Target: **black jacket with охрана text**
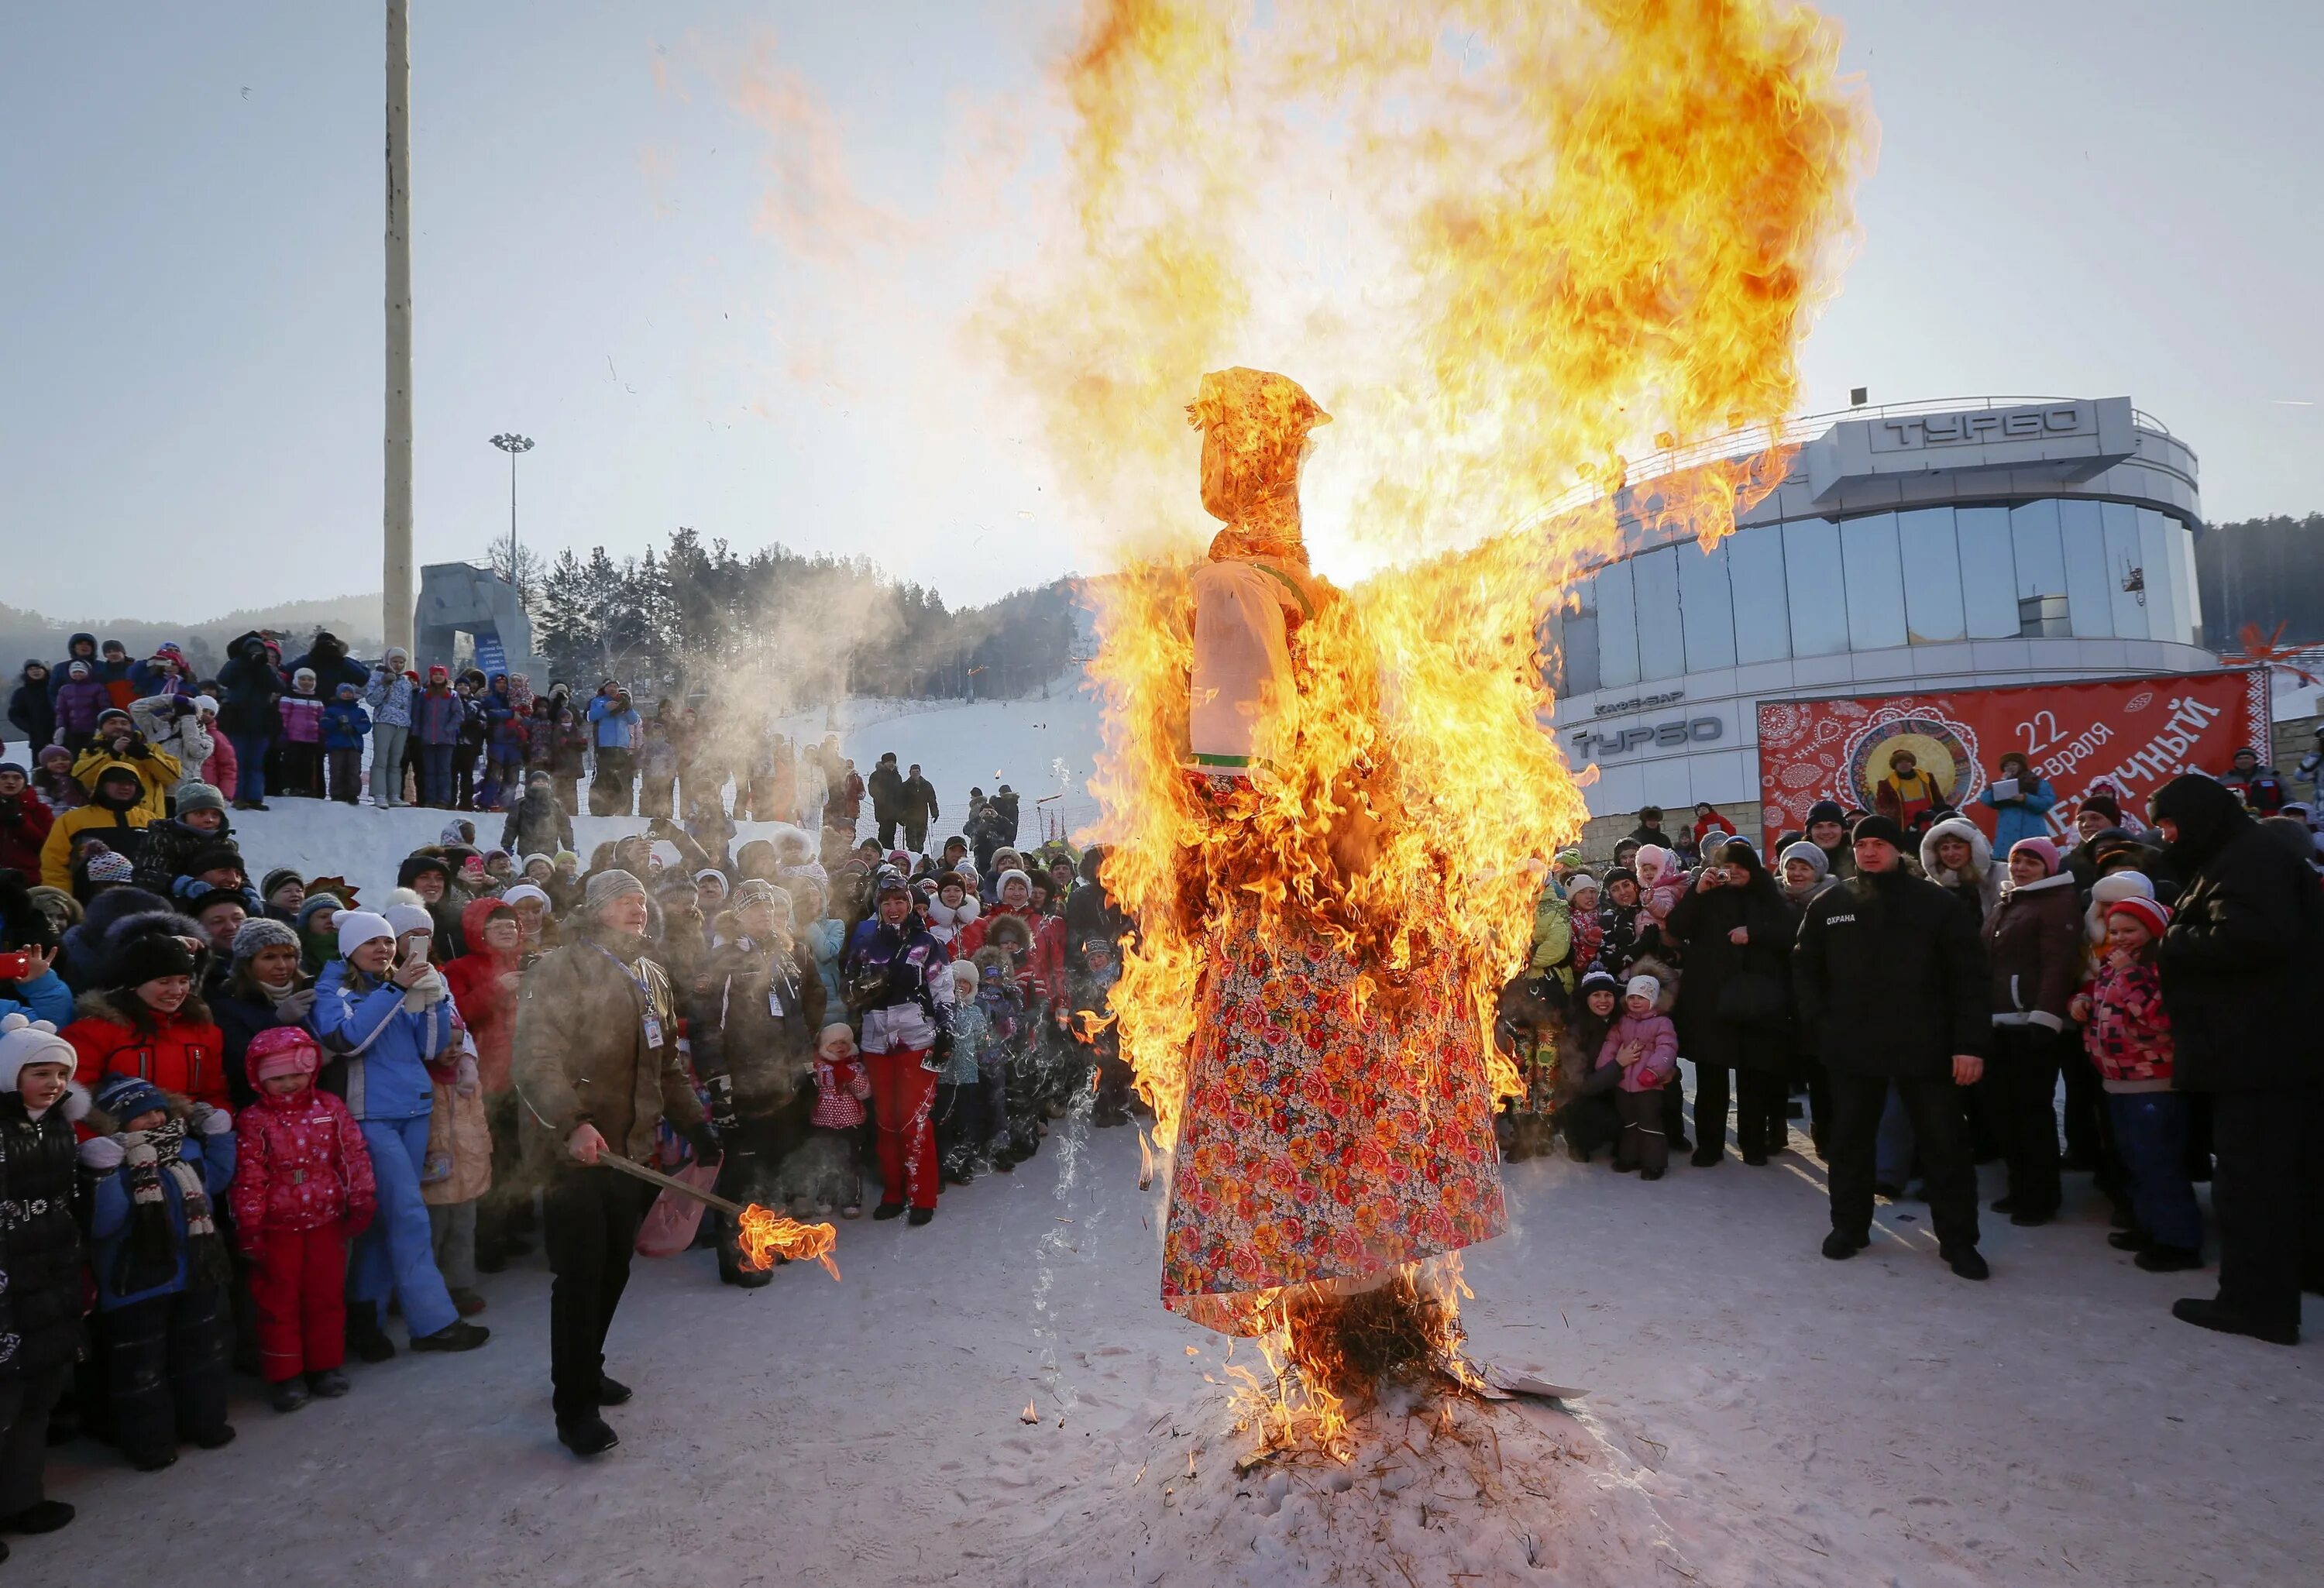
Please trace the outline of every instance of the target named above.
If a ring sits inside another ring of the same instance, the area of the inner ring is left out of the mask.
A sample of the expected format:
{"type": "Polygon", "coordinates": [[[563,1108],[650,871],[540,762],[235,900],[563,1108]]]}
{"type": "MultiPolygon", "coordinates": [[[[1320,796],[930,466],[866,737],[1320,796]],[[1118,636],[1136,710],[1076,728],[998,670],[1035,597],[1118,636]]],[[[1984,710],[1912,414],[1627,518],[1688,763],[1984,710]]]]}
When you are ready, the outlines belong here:
{"type": "Polygon", "coordinates": [[[1985,1057],[1990,1053],[1991,1029],[1987,964],[1973,919],[1945,890],[1898,870],[1875,875],[1862,873],[1812,899],[1805,907],[1792,962],[1794,990],[1804,1042],[1837,1074],[1932,1079],[1950,1076],[1954,1054],[1985,1057]]]}

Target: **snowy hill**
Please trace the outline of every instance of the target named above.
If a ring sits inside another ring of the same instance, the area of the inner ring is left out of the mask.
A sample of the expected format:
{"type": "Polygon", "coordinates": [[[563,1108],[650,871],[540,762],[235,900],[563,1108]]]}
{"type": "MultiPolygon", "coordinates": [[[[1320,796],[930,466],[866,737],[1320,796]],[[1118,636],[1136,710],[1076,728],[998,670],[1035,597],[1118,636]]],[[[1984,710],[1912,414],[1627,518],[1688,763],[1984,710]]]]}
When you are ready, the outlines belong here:
{"type": "MultiPolygon", "coordinates": [[[[867,775],[881,752],[893,749],[906,766],[917,760],[936,789],[942,815],[931,829],[932,842],[958,832],[971,786],[991,791],[1006,780],[1022,796],[1020,840],[1028,844],[1086,828],[1098,814],[1087,785],[1099,740],[1099,706],[1086,693],[1061,688],[1050,699],[958,703],[852,700],[831,715],[816,713],[785,720],[782,730],[812,741],[835,731],[845,753],[867,775]]],[[[346,875],[369,900],[392,885],[398,863],[416,847],[435,843],[455,813],[426,808],[384,810],[300,799],[275,799],[265,812],[233,812],[234,826],[254,875],[277,866],[291,866],[306,876],[346,875]]],[[[643,830],[644,819],[583,817],[576,820],[576,836],[584,862],[595,844],[643,830]]],[[[483,847],[498,845],[503,817],[472,815],[483,847]]],[[[770,834],[773,824],[740,823],[737,842],[770,834]]],[[[873,834],[868,806],[860,832],[873,834]]]]}

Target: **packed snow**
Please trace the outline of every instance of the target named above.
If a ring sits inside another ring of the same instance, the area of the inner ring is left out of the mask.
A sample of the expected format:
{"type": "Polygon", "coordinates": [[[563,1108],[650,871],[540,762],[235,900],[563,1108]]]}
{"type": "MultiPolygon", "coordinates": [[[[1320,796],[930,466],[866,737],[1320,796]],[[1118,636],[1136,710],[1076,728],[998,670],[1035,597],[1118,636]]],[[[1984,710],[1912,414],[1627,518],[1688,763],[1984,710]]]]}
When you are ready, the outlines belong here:
{"type": "Polygon", "coordinates": [[[1821,1260],[1821,1168],[1807,1159],[1676,1171],[1658,1186],[1556,1159],[1509,1167],[1514,1231],[1471,1254],[1472,1343],[1486,1361],[1527,1362],[1590,1393],[1570,1408],[1460,1407],[1450,1432],[1427,1416],[1376,1417],[1353,1464],[1271,1463],[1239,1479],[1222,1374],[1226,1342],[1167,1314],[1157,1302],[1160,1189],[1139,1193],[1135,1136],[1068,1121],[1029,1164],[947,1193],[933,1225],[842,1223],[839,1282],[797,1264],[756,1293],[719,1287],[708,1252],[639,1264],[609,1347],[609,1370],[636,1388],[613,1453],[585,1466],[556,1445],[548,1401],[546,1273],[536,1255],[483,1282],[495,1337],[479,1353],[353,1367],[353,1394],[280,1417],[243,1383],[235,1445],[145,1478],[86,1443],[56,1453],[51,1491],[83,1508],[71,1529],[12,1543],[25,1582],[118,1583],[146,1570],[161,1538],[182,1582],[531,1584],[682,1581],[696,1588],[764,1583],[1639,1583],[1771,1584],[2285,1583],[2313,1580],[2324,1534],[2313,1495],[2324,1395],[2315,1343],[2287,1351],[2176,1325],[2167,1303],[2209,1276],[2150,1277],[2103,1244],[2104,1212],[2083,1184],[2066,1220],[2040,1230],[1988,1223],[1989,1284],[1955,1280],[1937,1259],[1918,1204],[1884,1208],[1872,1251],[1844,1265],[1821,1260]]]}
{"type": "MultiPolygon", "coordinates": [[[[1918,1203],[1883,1206],[1873,1249],[1844,1265],[1821,1260],[1822,1173],[1802,1134],[1774,1167],[1677,1168],[1659,1185],[1556,1158],[1508,1167],[1512,1232],[1468,1255],[1474,1354],[1589,1390],[1574,1402],[1375,1415],[1351,1464],[1279,1460],[1238,1475],[1224,1340],[1170,1316],[1157,1301],[1163,1185],[1140,1193],[1136,1133],[1068,1120],[1028,1165],[947,1192],[934,1224],[842,1223],[838,1283],[805,1264],[754,1293],[720,1287],[708,1252],[639,1264],[609,1346],[609,1366],[638,1396],[610,1414],[622,1444],[591,1465],[557,1445],[548,1402],[546,1269],[537,1254],[482,1282],[495,1337],[479,1353],[353,1366],[354,1393],[279,1417],[240,1380],[235,1445],[145,1477],[86,1442],[52,1453],[50,1491],[82,1508],[67,1531],[9,1541],[26,1583],[124,1583],[166,1557],[180,1581],[518,1584],[992,1583],[1782,1584],[2282,1583],[2312,1580],[2324,1556],[2315,1430],[2324,1423],[2319,1345],[2280,1349],[2175,1324],[2169,1301],[2212,1288],[2212,1275],[2148,1276],[2105,1244],[2105,1206],[2076,1175],[2063,1218],[2036,1230],[1987,1219],[1987,1285],[1948,1274],[1918,1203]]],[[[1086,824],[1096,711],[1084,697],[840,715],[836,732],[862,769],[888,748],[925,765],[946,804],[1000,780],[1046,795],[1067,827],[1086,824]]],[[[355,809],[282,799],[235,819],[251,861],[389,886],[399,856],[438,835],[446,812],[355,809]]],[[[581,817],[582,850],[642,823],[581,817]]]]}

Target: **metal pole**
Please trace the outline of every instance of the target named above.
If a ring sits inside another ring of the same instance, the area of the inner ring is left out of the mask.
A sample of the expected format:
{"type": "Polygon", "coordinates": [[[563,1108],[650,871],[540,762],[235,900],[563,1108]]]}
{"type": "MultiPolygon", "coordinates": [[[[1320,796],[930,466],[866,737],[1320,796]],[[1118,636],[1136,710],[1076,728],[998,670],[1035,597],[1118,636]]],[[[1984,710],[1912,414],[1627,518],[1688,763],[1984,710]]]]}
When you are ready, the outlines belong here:
{"type": "Polygon", "coordinates": [[[388,0],[386,19],[385,375],[383,596],[385,644],[410,649],[414,640],[410,252],[410,227],[408,0],[388,0]]]}
{"type": "Polygon", "coordinates": [[[509,453],[511,466],[511,580],[512,590],[516,595],[518,606],[521,608],[521,589],[519,576],[517,514],[517,452],[512,449],[509,453]]]}

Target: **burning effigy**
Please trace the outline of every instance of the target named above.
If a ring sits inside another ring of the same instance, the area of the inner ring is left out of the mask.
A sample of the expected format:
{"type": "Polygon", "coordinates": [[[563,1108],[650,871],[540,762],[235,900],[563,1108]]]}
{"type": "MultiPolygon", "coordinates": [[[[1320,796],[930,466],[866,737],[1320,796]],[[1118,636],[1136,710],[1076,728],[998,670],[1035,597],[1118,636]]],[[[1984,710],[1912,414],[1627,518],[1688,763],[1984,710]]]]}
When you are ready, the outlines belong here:
{"type": "Polygon", "coordinates": [[[1044,402],[1044,437],[1069,489],[1116,530],[1090,674],[1106,703],[1098,775],[1107,889],[1138,925],[1111,994],[1111,1018],[1169,1170],[1160,1287],[1166,1306],[1257,1348],[1240,1365],[1275,1445],[1330,1429],[1341,1401],[1405,1372],[1480,1382],[1462,1356],[1460,1253],[1506,1225],[1491,1114],[1523,1083],[1489,1039],[1502,983],[1524,960],[1544,862],[1587,819],[1579,780],[1547,733],[1553,636],[1568,583],[1611,548],[1623,520],[1674,525],[1708,549],[1784,476],[1800,340],[1849,235],[1848,195],[1871,129],[1823,17],[1780,0],[1250,6],[1233,0],[1093,0],[1060,82],[1072,114],[1061,223],[1038,263],[996,295],[988,321],[1009,370],[1044,402]],[[1199,432],[1207,548],[1174,529],[1188,518],[1182,408],[1199,432]],[[1637,452],[1703,448],[1660,466],[1651,499],[1624,494],[1637,452]]]}

